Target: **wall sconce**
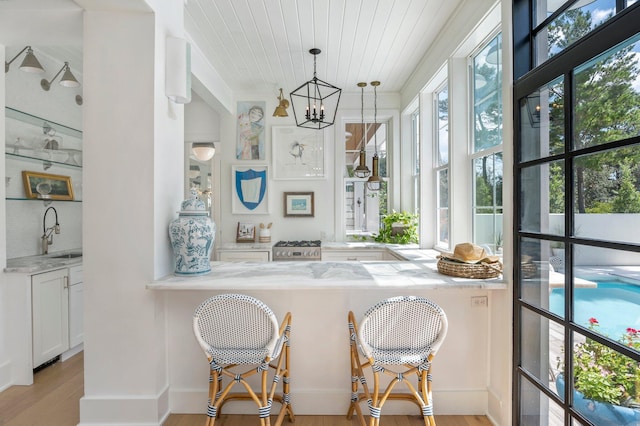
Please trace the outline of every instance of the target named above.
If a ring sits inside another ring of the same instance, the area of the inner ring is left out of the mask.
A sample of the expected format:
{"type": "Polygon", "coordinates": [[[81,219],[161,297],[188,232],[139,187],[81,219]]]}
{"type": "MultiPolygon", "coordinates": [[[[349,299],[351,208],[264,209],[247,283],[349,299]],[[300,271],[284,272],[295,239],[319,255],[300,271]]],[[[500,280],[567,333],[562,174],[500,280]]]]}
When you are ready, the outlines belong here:
{"type": "Polygon", "coordinates": [[[316,73],[316,57],[322,50],[314,48],[309,51],[314,56],[314,71],[313,78],[290,93],[290,97],[297,126],[302,127],[316,129],[321,129],[330,126],[334,124],[336,114],[341,94],[341,89],[317,78],[316,73]]]}
{"type": "Polygon", "coordinates": [[[290,105],[288,100],[284,97],[282,88],[280,88],[280,93],[277,99],[279,100],[279,104],[276,108],[273,114],[274,117],[287,117],[288,115],[287,111],[286,110],[289,106],[290,105]]]}
{"type": "Polygon", "coordinates": [[[540,127],[541,113],[540,94],[536,92],[527,96],[525,99],[526,108],[528,115],[529,120],[531,127],[535,128],[540,127]]]}
{"type": "Polygon", "coordinates": [[[73,88],[81,86],[77,79],[73,75],[70,69],[68,62],[64,62],[63,66],[53,78],[49,81],[42,79],[40,83],[43,90],[48,91],[50,90],[51,85],[58,76],[64,71],[59,84],[65,87],[73,88]]]}
{"type": "Polygon", "coordinates": [[[189,43],[184,39],[172,37],[167,37],[166,42],[165,84],[165,92],[167,97],[172,101],[179,104],[185,104],[191,102],[191,48],[189,43]]]}
{"type": "Polygon", "coordinates": [[[374,155],[372,159],[372,173],[367,182],[367,188],[372,191],[379,191],[383,180],[379,175],[379,159],[377,149],[377,133],[378,129],[377,122],[377,88],[381,83],[378,81],[374,81],[370,83],[374,88],[374,146],[375,150],[374,155]]]}
{"type": "Polygon", "coordinates": [[[193,142],[192,145],[192,152],[198,161],[207,161],[211,159],[215,154],[215,147],[213,142],[193,142]]]}
{"type": "Polygon", "coordinates": [[[23,71],[33,73],[43,73],[44,69],[37,59],[33,53],[31,46],[26,46],[15,56],[11,60],[7,62],[5,60],[5,73],[9,72],[10,64],[18,58],[23,52],[27,51],[27,53],[19,68],[23,71]]]}

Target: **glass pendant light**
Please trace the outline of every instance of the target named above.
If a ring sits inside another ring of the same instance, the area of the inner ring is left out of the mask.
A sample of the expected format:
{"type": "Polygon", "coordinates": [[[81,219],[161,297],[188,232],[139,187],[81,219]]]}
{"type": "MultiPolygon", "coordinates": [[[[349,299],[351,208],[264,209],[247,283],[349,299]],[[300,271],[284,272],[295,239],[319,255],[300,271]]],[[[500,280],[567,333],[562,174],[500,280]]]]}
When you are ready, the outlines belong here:
{"type": "Polygon", "coordinates": [[[366,153],[365,149],[367,141],[367,136],[365,130],[364,117],[363,113],[364,105],[364,88],[368,84],[365,82],[361,82],[356,85],[361,88],[361,127],[362,135],[360,143],[359,163],[358,164],[354,171],[355,176],[360,178],[364,178],[368,177],[371,173],[366,164],[366,153]]]}
{"type": "Polygon", "coordinates": [[[382,183],[382,179],[379,175],[379,159],[377,149],[377,133],[378,129],[377,122],[377,88],[381,83],[378,81],[374,81],[370,83],[374,88],[374,155],[372,159],[372,174],[369,178],[367,182],[367,188],[371,191],[379,191],[382,183]]]}

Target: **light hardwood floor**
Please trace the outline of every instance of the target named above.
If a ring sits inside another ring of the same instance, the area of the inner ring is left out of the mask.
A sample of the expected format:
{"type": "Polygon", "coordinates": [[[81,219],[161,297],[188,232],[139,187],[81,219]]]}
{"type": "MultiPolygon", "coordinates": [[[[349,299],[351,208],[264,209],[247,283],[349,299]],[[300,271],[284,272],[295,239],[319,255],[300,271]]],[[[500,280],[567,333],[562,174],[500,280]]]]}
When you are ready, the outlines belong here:
{"type": "MultiPolygon", "coordinates": [[[[0,426],[76,426],[79,422],[79,406],[78,401],[83,394],[83,352],[62,363],[58,362],[36,373],[33,386],[14,386],[0,393],[0,426]]],[[[309,416],[297,415],[293,424],[286,420],[282,425],[303,426],[348,426],[357,425],[355,418],[351,421],[346,420],[345,416],[309,416]]],[[[437,426],[491,426],[491,422],[484,416],[436,416],[437,426]]],[[[163,426],[203,426],[205,422],[205,415],[172,414],[163,426]]],[[[215,424],[221,426],[235,426],[258,425],[258,421],[255,415],[223,415],[215,424]]],[[[383,416],[380,423],[385,426],[415,426],[424,425],[421,416],[383,416]]]]}

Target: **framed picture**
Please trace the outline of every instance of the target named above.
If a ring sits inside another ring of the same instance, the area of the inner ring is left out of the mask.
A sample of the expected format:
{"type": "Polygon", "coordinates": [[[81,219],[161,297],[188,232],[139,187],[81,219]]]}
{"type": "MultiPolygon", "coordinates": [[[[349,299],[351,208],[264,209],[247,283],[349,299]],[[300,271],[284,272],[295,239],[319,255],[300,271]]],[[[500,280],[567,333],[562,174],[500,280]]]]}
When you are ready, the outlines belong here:
{"type": "Polygon", "coordinates": [[[26,198],[35,198],[57,200],[74,200],[73,188],[71,182],[71,178],[67,176],[50,174],[27,171],[22,171],[26,198]]]}
{"type": "Polygon", "coordinates": [[[266,104],[264,101],[255,101],[251,102],[241,101],[237,103],[237,136],[236,159],[241,160],[266,160],[265,145],[265,123],[264,119],[266,104]]]}
{"type": "Polygon", "coordinates": [[[317,179],[325,179],[324,138],[324,131],[293,126],[272,126],[272,152],[274,172],[274,179],[284,180],[317,179]]]}
{"type": "Polygon", "coordinates": [[[284,217],[314,217],[314,192],[284,192],[284,217]]]}
{"type": "Polygon", "coordinates": [[[231,167],[232,173],[232,213],[237,214],[269,214],[269,209],[268,200],[269,196],[268,189],[268,166],[249,166],[245,167],[235,165],[231,167]]]}
{"type": "Polygon", "coordinates": [[[236,242],[241,243],[251,243],[255,242],[255,224],[238,222],[236,240],[236,242]]]}

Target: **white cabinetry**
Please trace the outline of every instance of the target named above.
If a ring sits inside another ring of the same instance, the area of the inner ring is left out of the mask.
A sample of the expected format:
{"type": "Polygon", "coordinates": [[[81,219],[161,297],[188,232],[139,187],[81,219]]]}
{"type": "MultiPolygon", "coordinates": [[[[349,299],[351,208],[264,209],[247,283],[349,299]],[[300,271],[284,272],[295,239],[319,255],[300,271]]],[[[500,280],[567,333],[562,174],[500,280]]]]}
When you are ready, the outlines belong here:
{"type": "Polygon", "coordinates": [[[271,252],[266,250],[262,251],[249,250],[245,251],[241,250],[218,250],[218,261],[239,262],[243,261],[254,262],[269,262],[270,258],[271,252]]]}
{"type": "Polygon", "coordinates": [[[31,280],[32,290],[32,318],[33,364],[34,368],[59,355],[69,348],[69,340],[68,307],[69,303],[68,288],[68,270],[66,268],[40,274],[33,275],[31,280]]]}
{"type": "Polygon", "coordinates": [[[83,269],[82,265],[70,267],[69,270],[69,347],[73,348],[83,343],[83,269]]]}
{"type": "Polygon", "coordinates": [[[323,248],[321,256],[323,261],[374,261],[383,260],[385,255],[386,249],[371,249],[359,250],[355,249],[337,250],[324,250],[323,248]]]}

